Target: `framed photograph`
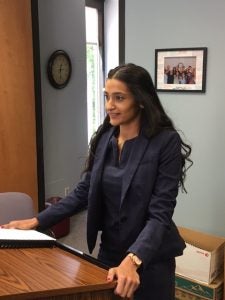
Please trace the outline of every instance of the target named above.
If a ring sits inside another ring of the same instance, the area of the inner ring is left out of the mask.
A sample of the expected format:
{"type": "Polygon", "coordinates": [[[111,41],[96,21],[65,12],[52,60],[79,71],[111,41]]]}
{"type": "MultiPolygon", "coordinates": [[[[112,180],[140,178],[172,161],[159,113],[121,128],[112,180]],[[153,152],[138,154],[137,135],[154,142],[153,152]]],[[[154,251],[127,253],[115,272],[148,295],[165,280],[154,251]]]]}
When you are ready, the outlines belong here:
{"type": "Polygon", "coordinates": [[[160,49],[155,49],[155,86],[157,91],[163,92],[197,92],[204,93],[206,90],[206,73],[207,51],[207,47],[199,48],[182,48],[160,49]]]}

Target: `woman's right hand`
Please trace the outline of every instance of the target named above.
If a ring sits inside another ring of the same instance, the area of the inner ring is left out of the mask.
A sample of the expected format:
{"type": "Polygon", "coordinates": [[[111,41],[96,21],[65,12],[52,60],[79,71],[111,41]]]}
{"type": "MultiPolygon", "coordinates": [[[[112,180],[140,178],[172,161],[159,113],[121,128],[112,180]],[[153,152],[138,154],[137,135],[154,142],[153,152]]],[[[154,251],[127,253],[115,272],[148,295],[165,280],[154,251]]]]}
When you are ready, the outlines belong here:
{"type": "Polygon", "coordinates": [[[7,224],[0,225],[0,228],[9,229],[24,229],[22,230],[35,229],[39,224],[38,220],[35,216],[34,218],[21,220],[17,220],[11,221],[7,224]]]}

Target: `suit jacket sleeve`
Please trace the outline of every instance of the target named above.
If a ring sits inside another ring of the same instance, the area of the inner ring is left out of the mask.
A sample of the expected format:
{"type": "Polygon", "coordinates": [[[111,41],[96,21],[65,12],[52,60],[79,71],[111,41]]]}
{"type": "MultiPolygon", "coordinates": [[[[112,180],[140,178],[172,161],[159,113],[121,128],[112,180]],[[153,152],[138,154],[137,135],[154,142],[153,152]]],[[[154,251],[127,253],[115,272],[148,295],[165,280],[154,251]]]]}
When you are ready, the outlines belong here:
{"type": "Polygon", "coordinates": [[[37,217],[39,222],[40,229],[45,229],[50,227],[65,218],[73,215],[79,211],[86,208],[88,203],[88,196],[90,181],[90,172],[88,172],[83,175],[83,177],[74,190],[66,197],[60,200],[57,204],[53,204],[43,211],[39,213],[37,217]]]}
{"type": "MultiPolygon", "coordinates": [[[[146,222],[144,227],[133,244],[129,247],[128,252],[134,253],[142,259],[144,267],[155,260],[160,256],[160,252],[169,254],[167,250],[172,246],[173,240],[175,237],[175,247],[181,248],[183,252],[184,244],[177,231],[172,219],[173,214],[176,203],[176,197],[178,193],[178,185],[181,172],[181,143],[179,135],[173,132],[163,136],[161,140],[164,142],[159,143],[158,169],[153,190],[151,195],[147,195],[150,197],[149,202],[146,222]]],[[[171,257],[176,256],[176,253],[171,252],[171,257]]]]}

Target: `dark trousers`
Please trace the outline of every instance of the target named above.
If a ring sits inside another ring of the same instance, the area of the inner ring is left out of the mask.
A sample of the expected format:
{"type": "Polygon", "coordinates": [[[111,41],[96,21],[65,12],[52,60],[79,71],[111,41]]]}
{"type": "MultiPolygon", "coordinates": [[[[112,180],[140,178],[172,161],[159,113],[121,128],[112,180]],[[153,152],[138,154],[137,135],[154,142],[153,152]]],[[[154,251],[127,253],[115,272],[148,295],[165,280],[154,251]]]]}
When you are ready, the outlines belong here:
{"type": "Polygon", "coordinates": [[[140,282],[141,282],[140,286],[136,292],[133,300],[175,300],[175,258],[169,260],[155,263],[148,266],[148,268],[140,273],[140,282]]]}
{"type": "MultiPolygon", "coordinates": [[[[143,270],[140,269],[140,285],[137,291],[135,292],[133,300],[175,300],[175,258],[151,264],[143,270]]],[[[115,253],[107,253],[106,251],[100,250],[98,258],[99,260],[110,267],[114,267],[118,265],[123,258],[121,256],[116,258],[115,253]]]]}

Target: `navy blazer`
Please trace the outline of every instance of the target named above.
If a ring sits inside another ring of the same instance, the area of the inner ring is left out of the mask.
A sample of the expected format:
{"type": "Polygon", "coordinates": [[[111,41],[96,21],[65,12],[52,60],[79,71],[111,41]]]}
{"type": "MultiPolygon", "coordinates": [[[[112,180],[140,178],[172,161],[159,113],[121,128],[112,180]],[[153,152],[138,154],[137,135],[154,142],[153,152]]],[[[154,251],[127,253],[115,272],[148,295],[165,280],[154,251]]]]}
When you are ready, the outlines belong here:
{"type": "MultiPolygon", "coordinates": [[[[181,172],[181,140],[179,134],[175,131],[165,130],[152,138],[147,138],[142,132],[135,141],[123,178],[120,211],[120,231],[121,243],[125,245],[126,251],[134,253],[143,260],[143,265],[146,266],[150,263],[168,259],[182,254],[185,244],[172,220],[174,209],[176,205],[176,198],[178,191],[178,185],[181,172]]],[[[73,191],[56,205],[52,205],[38,215],[39,224],[41,228],[47,228],[56,223],[63,218],[74,214],[88,205],[87,230],[87,239],[89,250],[92,253],[96,242],[98,231],[102,229],[102,223],[104,211],[102,207],[101,190],[101,176],[104,164],[104,159],[109,141],[115,129],[113,126],[110,130],[103,134],[97,146],[93,167],[91,172],[86,173],[73,191]]]]}

